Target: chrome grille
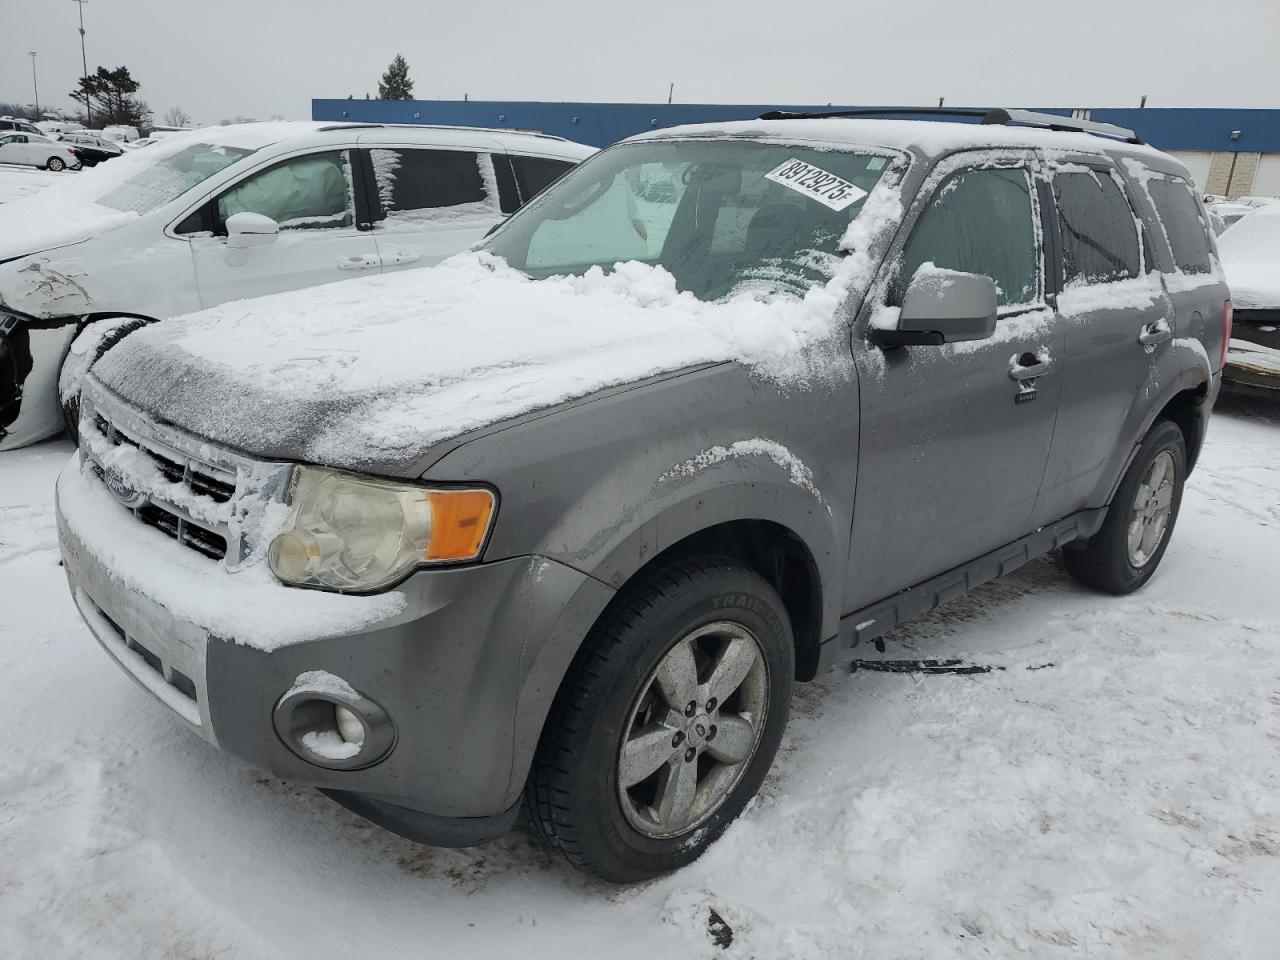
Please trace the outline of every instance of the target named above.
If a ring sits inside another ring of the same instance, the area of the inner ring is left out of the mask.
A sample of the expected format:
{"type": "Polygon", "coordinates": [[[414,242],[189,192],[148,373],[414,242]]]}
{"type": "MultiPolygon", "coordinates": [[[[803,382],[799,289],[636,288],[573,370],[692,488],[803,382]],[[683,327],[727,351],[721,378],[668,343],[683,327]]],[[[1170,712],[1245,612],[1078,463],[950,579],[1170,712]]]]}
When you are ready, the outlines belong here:
{"type": "Polygon", "coordinates": [[[81,452],[107,488],[137,519],[161,531],[191,549],[235,569],[253,553],[266,504],[282,499],[291,465],[251,460],[167,425],[157,424],[90,379],[86,382],[81,402],[81,452]]]}

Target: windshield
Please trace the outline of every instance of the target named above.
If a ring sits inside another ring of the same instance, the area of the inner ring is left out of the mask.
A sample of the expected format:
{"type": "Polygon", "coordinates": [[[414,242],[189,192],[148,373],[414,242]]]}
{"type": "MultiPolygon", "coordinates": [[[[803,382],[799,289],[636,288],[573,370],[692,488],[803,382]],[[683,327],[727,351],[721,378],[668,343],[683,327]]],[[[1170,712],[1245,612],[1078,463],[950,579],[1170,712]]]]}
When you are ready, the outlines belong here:
{"type": "Polygon", "coordinates": [[[611,148],[571,172],[503,226],[484,247],[537,280],[554,275],[580,275],[595,265],[609,271],[616,262],[634,260],[661,266],[674,275],[678,288],[710,302],[744,286],[801,293],[831,276],[841,237],[888,165],[888,157],[749,141],[677,141],[631,143],[611,148]]]}
{"type": "Polygon", "coordinates": [[[100,197],[96,202],[120,211],[146,214],[177,198],[189,189],[253,152],[252,150],[221,145],[195,143],[166,154],[154,154],[155,162],[138,171],[100,197]]]}

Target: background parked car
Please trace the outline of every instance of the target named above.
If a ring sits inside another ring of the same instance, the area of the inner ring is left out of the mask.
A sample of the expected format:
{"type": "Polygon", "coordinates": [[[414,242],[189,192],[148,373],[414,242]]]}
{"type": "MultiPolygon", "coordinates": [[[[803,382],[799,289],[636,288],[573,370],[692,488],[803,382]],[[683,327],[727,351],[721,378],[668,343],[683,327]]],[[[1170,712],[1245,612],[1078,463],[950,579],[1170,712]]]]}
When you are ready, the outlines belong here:
{"type": "Polygon", "coordinates": [[[1240,203],[1235,201],[1222,201],[1210,205],[1205,209],[1220,218],[1224,225],[1224,230],[1237,222],[1244,217],[1254,212],[1258,207],[1240,203]]]}
{"type": "Polygon", "coordinates": [[[27,121],[16,118],[7,117],[0,117],[0,133],[8,131],[13,131],[42,136],[46,134],[37,126],[27,121]]]}
{"type": "Polygon", "coordinates": [[[71,168],[80,168],[81,161],[74,149],[36,133],[9,132],[0,134],[0,163],[4,163],[33,166],[56,172],[71,168]]]}
{"type": "Polygon", "coordinates": [[[594,152],[593,148],[549,136],[477,129],[310,123],[264,123],[213,128],[169,137],[147,149],[131,152],[59,189],[0,207],[0,315],[17,319],[6,334],[11,354],[26,359],[10,366],[11,383],[0,385],[0,394],[17,398],[0,420],[0,450],[22,445],[57,433],[64,424],[58,384],[73,405],[77,377],[113,342],[140,324],[232,300],[435,263],[468,247],[560,174],[594,152]]]}
{"type": "Polygon", "coordinates": [[[1224,378],[1244,391],[1266,390],[1270,396],[1280,399],[1280,204],[1263,204],[1219,237],[1219,251],[1231,292],[1234,309],[1232,336],[1224,378]]]}
{"type": "Polygon", "coordinates": [[[121,156],[125,152],[118,143],[87,133],[76,132],[61,135],[60,142],[70,145],[84,166],[94,166],[101,162],[121,156]]]}

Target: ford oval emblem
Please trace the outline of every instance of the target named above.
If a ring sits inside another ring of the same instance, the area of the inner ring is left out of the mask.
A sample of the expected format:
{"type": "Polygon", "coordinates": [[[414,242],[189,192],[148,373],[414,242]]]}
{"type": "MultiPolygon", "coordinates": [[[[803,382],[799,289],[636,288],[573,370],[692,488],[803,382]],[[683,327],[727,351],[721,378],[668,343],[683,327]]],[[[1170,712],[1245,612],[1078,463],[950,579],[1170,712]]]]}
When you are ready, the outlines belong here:
{"type": "Polygon", "coordinates": [[[112,468],[105,468],[103,472],[103,480],[108,489],[117,500],[127,507],[133,508],[141,504],[144,499],[144,495],[134,487],[116,470],[112,468]]]}

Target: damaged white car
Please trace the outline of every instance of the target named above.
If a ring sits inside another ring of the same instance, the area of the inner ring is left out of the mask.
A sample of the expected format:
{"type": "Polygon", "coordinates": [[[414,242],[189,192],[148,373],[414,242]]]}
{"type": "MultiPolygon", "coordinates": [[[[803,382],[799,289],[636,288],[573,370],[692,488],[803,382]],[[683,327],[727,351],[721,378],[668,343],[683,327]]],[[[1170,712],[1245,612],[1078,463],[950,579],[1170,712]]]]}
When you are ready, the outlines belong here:
{"type": "Polygon", "coordinates": [[[594,149],[554,137],[494,130],[316,123],[262,123],[231,126],[176,136],[33,197],[0,207],[0,450],[23,446],[74,425],[79,378],[114,342],[144,323],[231,301],[354,277],[435,263],[471,244],[594,149]]]}

